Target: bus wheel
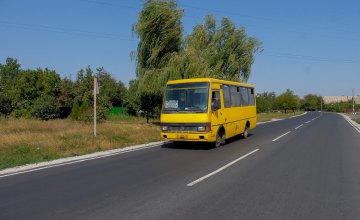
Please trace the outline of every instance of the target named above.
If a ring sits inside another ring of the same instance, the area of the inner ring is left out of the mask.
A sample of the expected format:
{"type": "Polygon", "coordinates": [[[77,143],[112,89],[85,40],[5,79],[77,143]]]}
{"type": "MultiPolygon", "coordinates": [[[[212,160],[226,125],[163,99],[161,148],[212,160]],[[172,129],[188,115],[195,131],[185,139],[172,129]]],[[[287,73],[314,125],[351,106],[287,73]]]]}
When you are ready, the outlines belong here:
{"type": "Polygon", "coordinates": [[[216,140],[214,145],[216,148],[221,146],[222,145],[226,144],[225,143],[225,138],[226,140],[225,133],[222,129],[218,131],[216,136],[216,140]]]}
{"type": "Polygon", "coordinates": [[[217,148],[221,146],[222,140],[222,135],[221,137],[220,132],[217,132],[216,139],[215,144],[214,142],[214,147],[217,148]]]}
{"type": "Polygon", "coordinates": [[[247,126],[246,126],[244,131],[243,134],[243,138],[246,139],[248,138],[249,127],[247,126]]]}

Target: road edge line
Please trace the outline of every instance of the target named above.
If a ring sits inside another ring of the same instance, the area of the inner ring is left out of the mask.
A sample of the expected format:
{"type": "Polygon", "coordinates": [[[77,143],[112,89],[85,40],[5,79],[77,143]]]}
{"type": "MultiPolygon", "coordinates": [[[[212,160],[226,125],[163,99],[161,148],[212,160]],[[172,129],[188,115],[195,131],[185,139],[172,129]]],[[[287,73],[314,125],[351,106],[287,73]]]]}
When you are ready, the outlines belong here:
{"type": "Polygon", "coordinates": [[[338,113],[341,115],[342,115],[345,120],[359,133],[360,133],[360,125],[353,121],[350,117],[343,113],[338,113]]]}
{"type": "Polygon", "coordinates": [[[276,122],[288,119],[302,116],[307,114],[309,112],[304,112],[303,114],[289,117],[290,118],[285,118],[272,121],[273,120],[262,122],[257,122],[256,125],[260,125],[269,123],[276,122]]]}
{"type": "Polygon", "coordinates": [[[78,156],[64,158],[54,159],[56,160],[47,161],[19,166],[5,169],[0,171],[0,178],[10,176],[44,169],[72,164],[86,161],[93,160],[116,155],[136,151],[151,148],[164,145],[169,141],[157,141],[159,142],[154,142],[137,145],[125,147],[123,148],[97,152],[92,153],[78,156]]]}

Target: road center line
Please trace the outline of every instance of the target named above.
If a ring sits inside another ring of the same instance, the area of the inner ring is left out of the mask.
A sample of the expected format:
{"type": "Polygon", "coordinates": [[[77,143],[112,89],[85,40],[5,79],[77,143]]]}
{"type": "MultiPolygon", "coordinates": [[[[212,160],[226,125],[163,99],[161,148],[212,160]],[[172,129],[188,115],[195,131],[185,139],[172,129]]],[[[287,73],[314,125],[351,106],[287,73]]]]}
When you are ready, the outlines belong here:
{"type": "Polygon", "coordinates": [[[312,121],[306,121],[308,122],[304,122],[306,123],[310,123],[312,121]]]}
{"type": "Polygon", "coordinates": [[[304,125],[302,124],[298,126],[294,129],[296,130],[304,125]]]}
{"type": "Polygon", "coordinates": [[[187,186],[193,186],[198,183],[218,173],[232,165],[241,160],[258,151],[260,149],[256,149],[252,151],[231,162],[210,173],[192,182],[187,184],[187,186]]]}
{"type": "Polygon", "coordinates": [[[290,131],[287,132],[272,140],[273,142],[276,141],[281,138],[290,133],[292,132],[290,131]]]}
{"type": "Polygon", "coordinates": [[[312,121],[316,119],[318,118],[313,118],[312,121]]]}

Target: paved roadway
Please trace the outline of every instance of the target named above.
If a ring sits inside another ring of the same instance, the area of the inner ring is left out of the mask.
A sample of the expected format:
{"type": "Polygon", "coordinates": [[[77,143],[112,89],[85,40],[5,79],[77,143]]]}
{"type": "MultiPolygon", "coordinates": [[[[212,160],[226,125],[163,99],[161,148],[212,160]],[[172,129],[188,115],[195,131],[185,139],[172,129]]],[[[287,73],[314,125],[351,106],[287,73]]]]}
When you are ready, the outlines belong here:
{"type": "Polygon", "coordinates": [[[0,177],[0,219],[188,219],[326,219],[360,219],[360,134],[341,116],[336,114],[312,112],[300,117],[259,125],[248,139],[235,139],[225,146],[215,149],[207,149],[202,146],[187,146],[181,149],[175,148],[170,144],[99,159],[11,176],[0,177]]]}

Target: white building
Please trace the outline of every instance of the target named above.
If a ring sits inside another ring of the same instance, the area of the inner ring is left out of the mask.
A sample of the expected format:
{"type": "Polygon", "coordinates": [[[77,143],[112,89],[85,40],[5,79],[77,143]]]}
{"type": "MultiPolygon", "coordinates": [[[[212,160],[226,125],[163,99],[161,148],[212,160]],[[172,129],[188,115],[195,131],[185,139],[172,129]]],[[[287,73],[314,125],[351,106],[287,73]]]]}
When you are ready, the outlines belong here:
{"type": "MultiPolygon", "coordinates": [[[[352,101],[352,96],[323,96],[324,105],[325,104],[329,104],[334,103],[345,102],[352,101]]],[[[355,96],[354,99],[355,97],[355,102],[356,104],[360,104],[360,96],[355,96]]]]}

